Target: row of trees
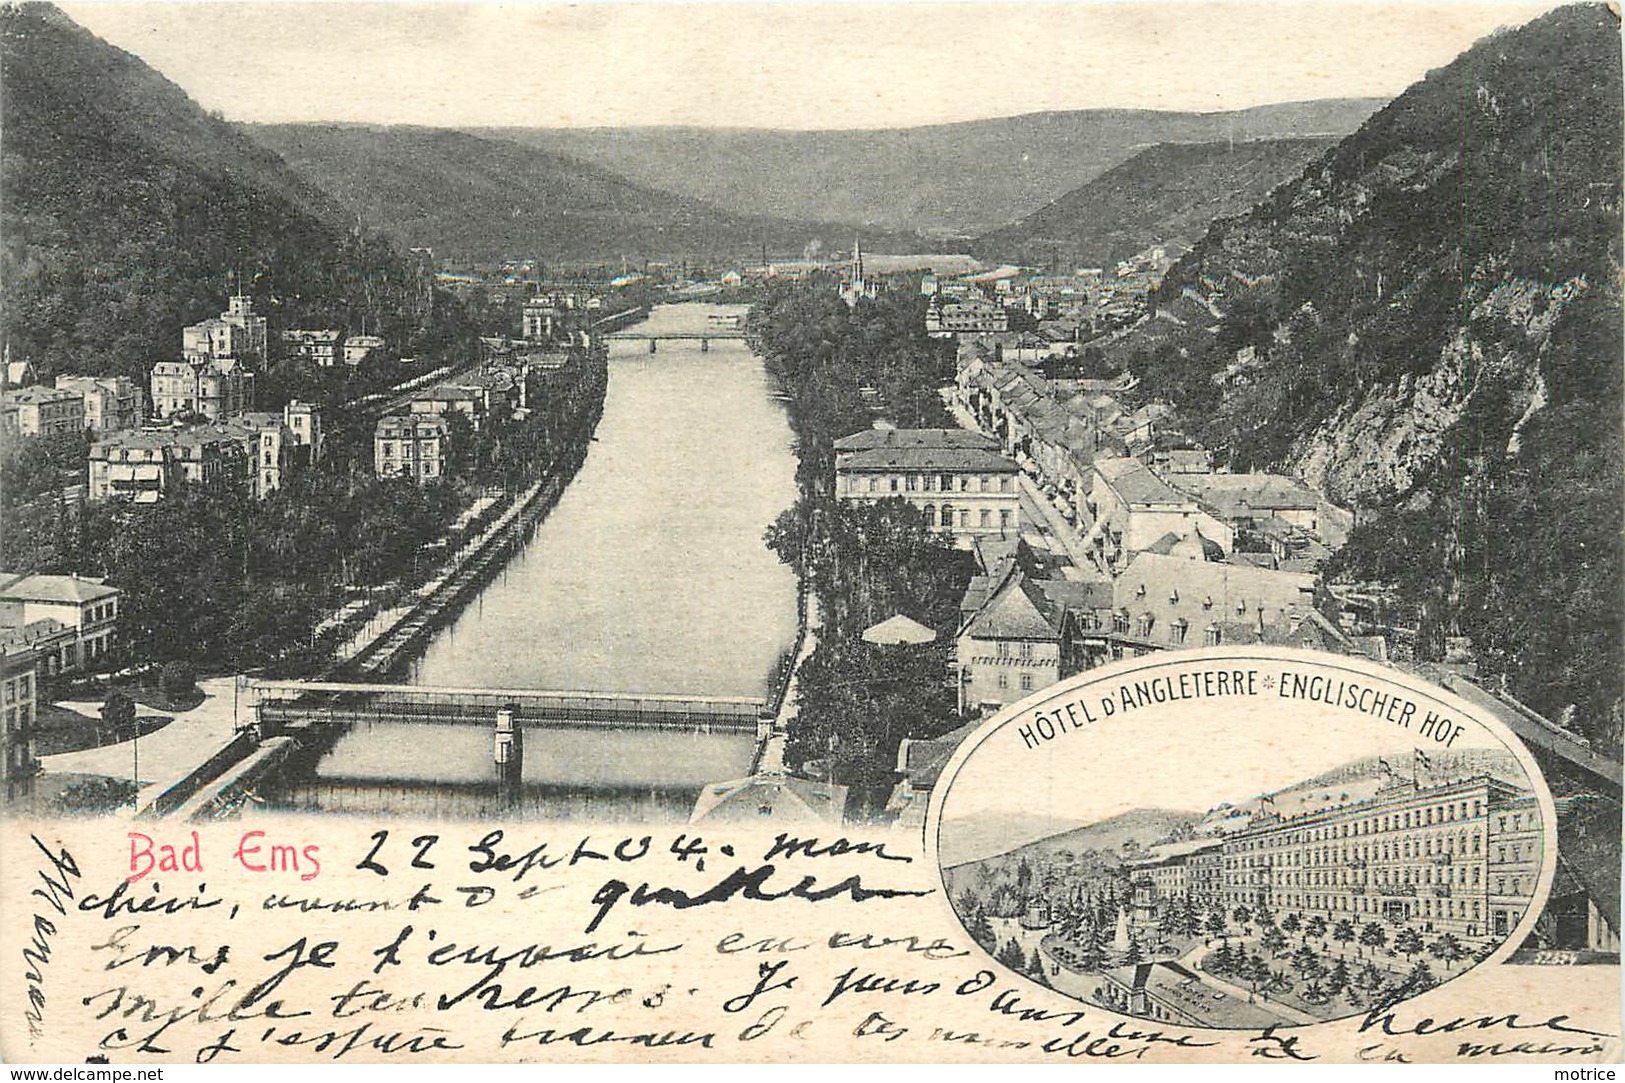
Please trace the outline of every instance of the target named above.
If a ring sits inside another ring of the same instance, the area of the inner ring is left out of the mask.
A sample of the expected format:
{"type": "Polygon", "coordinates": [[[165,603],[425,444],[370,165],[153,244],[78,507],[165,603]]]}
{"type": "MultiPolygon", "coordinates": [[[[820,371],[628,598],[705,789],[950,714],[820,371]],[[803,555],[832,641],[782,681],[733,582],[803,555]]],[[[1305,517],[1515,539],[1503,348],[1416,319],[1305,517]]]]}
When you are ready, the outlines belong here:
{"type": "Polygon", "coordinates": [[[879,416],[903,428],[951,425],[938,389],[951,378],[952,351],[924,334],[924,303],[916,291],[897,290],[850,307],[839,298],[833,278],[821,279],[766,287],[746,320],[750,340],[784,390],[798,443],[800,499],[769,528],[765,541],[817,597],[823,618],[817,648],[803,664],[798,681],[798,711],[787,738],[786,761],[794,770],[818,763],[833,780],[855,787],[855,804],[878,801],[889,787],[899,742],[906,737],[930,737],[952,727],[956,703],[947,675],[947,644],[957,622],[957,607],[972,570],[969,558],[927,527],[922,514],[899,498],[861,506],[831,496],[835,439],[869,428],[879,416]],[[863,629],[901,612],[937,630],[938,642],[919,646],[875,646],[860,640],[863,629]]]}
{"type": "Polygon", "coordinates": [[[767,285],[746,318],[747,338],[788,395],[791,422],[798,436],[799,478],[805,490],[827,490],[833,473],[833,441],[871,426],[878,415],[903,428],[952,426],[938,389],[953,380],[954,349],[950,343],[930,338],[924,331],[926,299],[904,285],[849,307],[839,296],[833,276],[817,276],[804,282],[767,285]]]}

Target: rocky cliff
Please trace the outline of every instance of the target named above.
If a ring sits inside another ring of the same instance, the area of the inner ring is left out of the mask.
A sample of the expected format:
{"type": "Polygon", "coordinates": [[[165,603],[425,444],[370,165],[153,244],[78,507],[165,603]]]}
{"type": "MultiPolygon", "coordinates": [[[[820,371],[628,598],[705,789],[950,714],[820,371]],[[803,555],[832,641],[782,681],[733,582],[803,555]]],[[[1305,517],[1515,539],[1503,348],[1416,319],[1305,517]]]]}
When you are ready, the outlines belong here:
{"type": "Polygon", "coordinates": [[[1446,636],[1472,635],[1487,669],[1546,712],[1568,716],[1587,735],[1617,743],[1620,711],[1620,287],[1621,68],[1618,18],[1603,6],[1573,5],[1487,39],[1417,84],[1245,216],[1215,224],[1153,296],[1155,312],[1111,344],[1112,353],[1144,373],[1146,389],[1174,400],[1193,428],[1234,466],[1285,468],[1362,512],[1338,572],[1390,581],[1418,603],[1422,656],[1441,653],[1446,636]]]}

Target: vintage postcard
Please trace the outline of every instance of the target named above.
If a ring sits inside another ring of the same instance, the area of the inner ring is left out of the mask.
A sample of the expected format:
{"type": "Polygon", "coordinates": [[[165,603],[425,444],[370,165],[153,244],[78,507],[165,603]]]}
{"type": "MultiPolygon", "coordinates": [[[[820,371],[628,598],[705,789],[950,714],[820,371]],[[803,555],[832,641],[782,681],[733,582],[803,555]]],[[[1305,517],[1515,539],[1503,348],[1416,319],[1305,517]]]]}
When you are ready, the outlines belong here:
{"type": "Polygon", "coordinates": [[[1622,522],[1622,37],[1615,7],[1583,3],[416,4],[72,3],[0,8],[0,707],[3,717],[0,1056],[7,1064],[962,1063],[1613,1064],[1621,1059],[1622,522]]]}

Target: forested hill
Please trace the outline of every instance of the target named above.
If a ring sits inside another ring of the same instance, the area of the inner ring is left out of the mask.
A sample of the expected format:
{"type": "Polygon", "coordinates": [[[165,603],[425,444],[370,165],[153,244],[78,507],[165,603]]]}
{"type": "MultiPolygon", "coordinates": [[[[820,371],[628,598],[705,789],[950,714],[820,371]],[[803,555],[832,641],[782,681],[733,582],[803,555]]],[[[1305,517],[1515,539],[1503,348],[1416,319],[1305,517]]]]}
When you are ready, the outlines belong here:
{"type": "Polygon", "coordinates": [[[344,211],[233,126],[204,112],[184,92],[136,58],[103,42],[48,4],[0,8],[0,126],[5,136],[0,161],[0,272],[7,289],[0,330],[15,359],[33,360],[45,378],[62,371],[142,375],[154,360],[178,355],[182,326],[221,311],[231,270],[267,305],[276,297],[286,323],[314,322],[382,330],[404,346],[421,320],[422,284],[387,245],[351,234],[344,211]]]}
{"type": "Polygon", "coordinates": [[[1334,137],[1155,145],[1019,221],[975,240],[971,253],[988,261],[1029,263],[1041,265],[1108,267],[1155,242],[1193,244],[1216,219],[1247,211],[1276,185],[1298,176],[1313,159],[1336,144],[1334,137]]]}
{"type": "MultiPolygon", "coordinates": [[[[406,244],[431,246],[440,255],[477,259],[542,253],[551,259],[593,259],[701,256],[758,256],[764,244],[773,253],[799,252],[814,238],[837,248],[851,241],[851,226],[795,222],[725,213],[700,201],[640,186],[595,166],[508,141],[481,138],[458,131],[400,126],[291,124],[250,126],[247,131],[371,224],[406,244]]],[[[918,238],[876,235],[864,238],[872,249],[916,250],[918,238]]]]}
{"type": "Polygon", "coordinates": [[[1276,466],[1300,474],[1336,500],[1360,507],[1360,526],[1341,558],[1341,574],[1390,581],[1420,603],[1421,652],[1437,657],[1446,635],[1470,634],[1491,679],[1504,673],[1514,694],[1597,740],[1618,745],[1621,677],[1621,374],[1620,295],[1621,63],[1618,19],[1603,5],[1575,5],[1489,37],[1403,94],[1327,155],[1244,217],[1218,222],[1169,275],[1154,299],[1158,312],[1113,344],[1114,353],[1143,373],[1148,392],[1171,397],[1191,425],[1234,466],[1276,466]]]}
{"type": "Polygon", "coordinates": [[[735,213],[803,220],[836,220],[875,228],[974,236],[1028,215],[1155,143],[1348,135],[1382,103],[1375,99],[1330,99],[1273,104],[1228,112],[1199,113],[1119,109],[1059,111],[908,128],[805,131],[679,127],[600,129],[477,128],[475,133],[511,140],[599,166],[642,185],[691,197],[735,213]]]}

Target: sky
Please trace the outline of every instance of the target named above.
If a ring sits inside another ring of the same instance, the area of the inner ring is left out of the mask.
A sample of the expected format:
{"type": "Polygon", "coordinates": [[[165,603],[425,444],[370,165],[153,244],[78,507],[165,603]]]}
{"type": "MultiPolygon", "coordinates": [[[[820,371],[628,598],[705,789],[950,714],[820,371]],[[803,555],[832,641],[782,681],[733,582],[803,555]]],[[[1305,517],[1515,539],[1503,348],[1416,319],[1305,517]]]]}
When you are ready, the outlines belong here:
{"type": "Polygon", "coordinates": [[[897,127],[1053,110],[1116,107],[1218,112],[1274,102],[1336,97],[1391,97],[1495,28],[1525,23],[1553,5],[1512,2],[1215,4],[1194,2],[1000,3],[654,3],[525,4],[375,3],[143,3],[102,1],[60,4],[70,17],[113,44],[138,55],[211,110],[247,122],[319,121],[459,126],[561,127],[687,125],[811,129],[897,127]]]}

